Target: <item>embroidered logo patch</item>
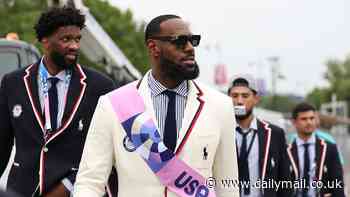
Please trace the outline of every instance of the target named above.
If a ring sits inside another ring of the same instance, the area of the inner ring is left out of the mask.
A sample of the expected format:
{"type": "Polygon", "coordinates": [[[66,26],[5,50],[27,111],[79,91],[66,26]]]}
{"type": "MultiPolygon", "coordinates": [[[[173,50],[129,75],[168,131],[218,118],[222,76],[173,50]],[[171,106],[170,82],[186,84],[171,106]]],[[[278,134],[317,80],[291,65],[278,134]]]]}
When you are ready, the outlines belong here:
{"type": "Polygon", "coordinates": [[[82,131],[84,127],[82,119],[80,120],[79,121],[78,130],[81,131],[82,131]]]}
{"type": "Polygon", "coordinates": [[[271,165],[273,169],[275,167],[275,163],[274,158],[271,158],[271,165]]]}
{"type": "Polygon", "coordinates": [[[21,115],[22,111],[22,106],[18,104],[14,105],[12,112],[13,113],[13,117],[17,118],[21,115]]]}

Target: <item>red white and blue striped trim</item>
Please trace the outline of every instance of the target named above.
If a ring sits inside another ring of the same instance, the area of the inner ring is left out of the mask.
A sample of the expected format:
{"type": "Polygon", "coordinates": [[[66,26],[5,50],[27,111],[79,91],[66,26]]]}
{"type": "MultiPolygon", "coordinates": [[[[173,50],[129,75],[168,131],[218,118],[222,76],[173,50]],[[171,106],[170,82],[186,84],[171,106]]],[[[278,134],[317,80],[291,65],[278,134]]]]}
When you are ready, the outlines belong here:
{"type": "Polygon", "coordinates": [[[265,131],[267,132],[266,137],[266,142],[265,151],[262,169],[262,176],[261,180],[264,180],[266,175],[266,171],[268,158],[269,151],[271,139],[271,128],[270,128],[268,123],[262,120],[261,121],[263,124],[265,131]]]}

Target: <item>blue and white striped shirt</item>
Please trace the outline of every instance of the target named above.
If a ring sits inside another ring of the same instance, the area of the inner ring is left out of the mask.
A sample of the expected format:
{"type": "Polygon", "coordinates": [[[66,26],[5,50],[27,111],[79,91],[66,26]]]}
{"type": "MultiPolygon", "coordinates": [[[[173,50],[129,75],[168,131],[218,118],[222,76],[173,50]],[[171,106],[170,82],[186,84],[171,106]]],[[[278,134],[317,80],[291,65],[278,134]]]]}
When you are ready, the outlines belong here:
{"type": "MultiPolygon", "coordinates": [[[[164,129],[168,103],[168,98],[165,94],[161,94],[168,89],[165,87],[152,76],[151,72],[148,78],[148,85],[150,89],[151,93],[151,97],[159,129],[160,136],[163,138],[164,129]]],[[[183,81],[180,85],[173,89],[169,89],[170,91],[174,91],[176,94],[176,120],[177,132],[177,136],[179,136],[179,132],[181,128],[183,118],[187,99],[188,93],[188,88],[187,81],[183,81]]]]}

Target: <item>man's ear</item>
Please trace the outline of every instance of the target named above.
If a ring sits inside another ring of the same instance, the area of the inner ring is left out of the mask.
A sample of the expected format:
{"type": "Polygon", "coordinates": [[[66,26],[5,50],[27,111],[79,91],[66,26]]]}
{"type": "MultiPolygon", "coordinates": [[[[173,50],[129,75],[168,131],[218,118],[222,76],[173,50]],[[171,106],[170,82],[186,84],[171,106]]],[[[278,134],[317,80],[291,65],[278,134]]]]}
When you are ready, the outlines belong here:
{"type": "Polygon", "coordinates": [[[149,39],[146,43],[147,47],[149,50],[152,56],[156,57],[160,56],[160,50],[158,46],[157,45],[155,40],[149,39]]]}
{"type": "Polygon", "coordinates": [[[43,37],[45,38],[42,38],[40,42],[41,42],[44,48],[44,49],[48,49],[49,47],[49,41],[47,37],[43,37]]]}
{"type": "Polygon", "coordinates": [[[256,105],[260,102],[261,98],[258,94],[256,94],[254,95],[255,99],[255,105],[256,105]]]}

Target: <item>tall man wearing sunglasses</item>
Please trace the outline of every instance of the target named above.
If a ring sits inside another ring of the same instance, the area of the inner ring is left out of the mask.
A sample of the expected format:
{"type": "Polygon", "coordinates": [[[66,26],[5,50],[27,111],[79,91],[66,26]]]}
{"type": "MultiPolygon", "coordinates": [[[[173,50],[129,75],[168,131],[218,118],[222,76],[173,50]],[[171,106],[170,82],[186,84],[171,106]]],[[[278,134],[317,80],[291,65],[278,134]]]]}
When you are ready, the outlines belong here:
{"type": "Polygon", "coordinates": [[[145,197],[206,196],[234,197],[239,195],[238,188],[233,186],[223,187],[221,180],[237,180],[237,162],[235,148],[234,137],[235,119],[230,98],[193,80],[199,75],[199,68],[195,60],[195,54],[194,47],[198,46],[201,36],[192,34],[187,23],[177,16],[173,15],[163,15],[155,18],[146,27],[145,40],[152,63],[152,69],[140,80],[122,87],[100,98],[99,102],[90,127],[75,187],[74,197],[100,197],[103,193],[103,186],[106,182],[111,169],[114,165],[118,171],[119,197],[141,196],[145,197]],[[215,189],[211,188],[216,178],[217,183],[215,189]],[[209,176],[208,183],[208,187],[205,182],[209,176]]]}

